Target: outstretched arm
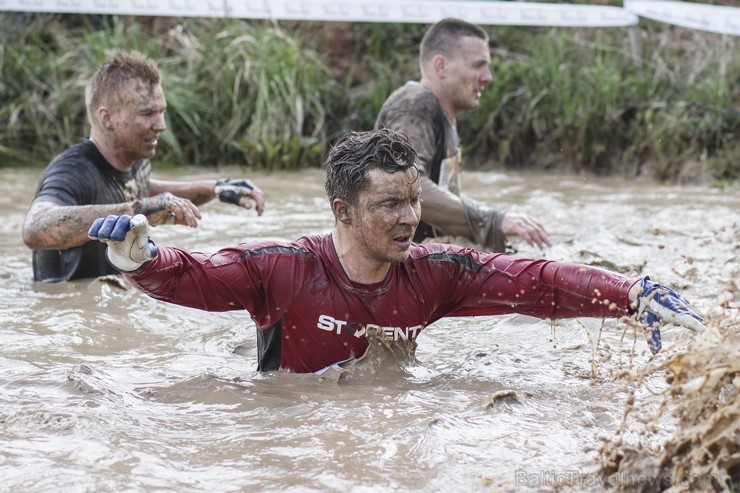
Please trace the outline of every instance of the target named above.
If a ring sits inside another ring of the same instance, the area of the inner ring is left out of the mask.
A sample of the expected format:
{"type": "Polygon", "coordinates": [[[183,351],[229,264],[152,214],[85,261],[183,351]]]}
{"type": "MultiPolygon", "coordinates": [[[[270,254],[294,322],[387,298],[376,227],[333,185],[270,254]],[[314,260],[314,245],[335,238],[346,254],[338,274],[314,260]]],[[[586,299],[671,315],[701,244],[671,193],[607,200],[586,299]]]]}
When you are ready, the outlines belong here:
{"type": "Polygon", "coordinates": [[[643,328],[650,350],[656,354],[661,348],[660,328],[666,324],[678,325],[693,331],[704,331],[702,316],[690,303],[671,288],[654,283],[648,278],[629,278],[611,271],[582,264],[472,252],[468,253],[470,265],[475,267],[477,281],[471,282],[469,277],[462,277],[462,283],[454,286],[453,293],[463,297],[465,305],[454,312],[453,316],[486,315],[504,313],[518,313],[543,318],[558,319],[582,317],[619,317],[633,314],[643,328]]]}
{"type": "Polygon", "coordinates": [[[262,215],[265,208],[264,194],[259,187],[249,180],[243,179],[222,179],[220,180],[206,180],[185,182],[154,180],[150,180],[150,193],[154,195],[165,192],[187,199],[196,205],[202,205],[218,197],[220,201],[233,204],[247,209],[255,207],[258,215],[262,215]]]}
{"type": "Polygon", "coordinates": [[[464,237],[475,241],[469,230],[466,209],[465,205],[460,197],[440,187],[425,175],[421,173],[420,177],[422,188],[421,198],[422,206],[421,220],[439,229],[448,235],[464,237]]]}
{"type": "Polygon", "coordinates": [[[245,308],[250,300],[260,296],[257,292],[262,283],[252,281],[247,270],[241,267],[243,252],[240,248],[226,248],[213,255],[195,252],[189,253],[173,247],[158,246],[150,239],[148,223],[144,216],[115,215],[95,220],[89,231],[89,239],[101,241],[107,245],[106,256],[109,262],[119,270],[130,283],[154,298],[198,309],[212,311],[227,311],[245,308]]]}

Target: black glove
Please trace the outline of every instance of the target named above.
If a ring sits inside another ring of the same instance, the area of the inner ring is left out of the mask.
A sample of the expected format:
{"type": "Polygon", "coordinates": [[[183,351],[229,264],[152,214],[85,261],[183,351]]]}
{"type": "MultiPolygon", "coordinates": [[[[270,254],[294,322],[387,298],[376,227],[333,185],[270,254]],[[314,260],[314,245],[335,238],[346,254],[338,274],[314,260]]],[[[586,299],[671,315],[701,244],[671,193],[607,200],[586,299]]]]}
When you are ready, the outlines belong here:
{"type": "Polygon", "coordinates": [[[242,197],[251,197],[253,189],[257,188],[254,183],[247,179],[236,180],[234,179],[222,179],[217,181],[213,191],[218,197],[221,202],[229,203],[237,205],[242,197]]]}

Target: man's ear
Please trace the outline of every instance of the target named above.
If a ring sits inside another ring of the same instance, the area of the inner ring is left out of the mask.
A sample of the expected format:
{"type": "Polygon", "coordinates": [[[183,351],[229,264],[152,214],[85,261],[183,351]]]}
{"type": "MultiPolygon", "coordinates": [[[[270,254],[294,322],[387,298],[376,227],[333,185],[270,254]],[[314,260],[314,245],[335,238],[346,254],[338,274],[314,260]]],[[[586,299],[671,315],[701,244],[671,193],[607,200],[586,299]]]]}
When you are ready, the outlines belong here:
{"type": "Polygon", "coordinates": [[[433,57],[432,62],[437,77],[442,78],[446,77],[446,59],[442,54],[438,54],[433,57]]]}
{"type": "Polygon", "coordinates": [[[336,219],[341,222],[345,224],[351,224],[352,220],[351,210],[351,206],[345,201],[341,199],[335,198],[332,204],[332,209],[336,219]]]}
{"type": "Polygon", "coordinates": [[[101,106],[98,110],[98,120],[101,127],[108,131],[113,131],[112,115],[111,111],[105,106],[101,106]]]}

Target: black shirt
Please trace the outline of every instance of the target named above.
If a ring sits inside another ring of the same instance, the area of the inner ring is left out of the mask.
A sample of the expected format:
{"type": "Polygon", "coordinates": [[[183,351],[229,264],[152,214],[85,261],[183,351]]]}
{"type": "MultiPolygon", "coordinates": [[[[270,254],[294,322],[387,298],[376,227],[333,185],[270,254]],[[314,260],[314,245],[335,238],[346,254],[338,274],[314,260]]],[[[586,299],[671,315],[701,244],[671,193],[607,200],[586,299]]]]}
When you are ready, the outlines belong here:
{"type": "MultiPolygon", "coordinates": [[[[85,137],[77,144],[64,151],[51,162],[44,172],[37,188],[34,203],[40,201],[49,201],[62,206],[75,206],[105,204],[117,204],[148,196],[148,186],[151,167],[149,160],[136,161],[129,172],[123,172],[116,169],[104,158],[92,141],[85,137]]],[[[105,245],[97,241],[89,241],[81,246],[65,250],[33,250],[33,262],[34,280],[55,282],[94,277],[118,273],[116,269],[109,265],[105,257],[105,245]]]]}

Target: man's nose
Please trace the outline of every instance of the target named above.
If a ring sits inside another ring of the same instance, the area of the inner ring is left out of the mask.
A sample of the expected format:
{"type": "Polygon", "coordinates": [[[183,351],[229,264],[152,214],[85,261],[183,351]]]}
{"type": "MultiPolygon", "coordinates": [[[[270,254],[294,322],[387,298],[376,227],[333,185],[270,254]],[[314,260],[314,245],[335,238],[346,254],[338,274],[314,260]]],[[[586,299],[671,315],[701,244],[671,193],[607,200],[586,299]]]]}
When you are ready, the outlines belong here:
{"type": "Polygon", "coordinates": [[[399,220],[400,223],[405,224],[414,225],[414,226],[418,224],[420,220],[421,211],[420,207],[412,204],[408,204],[404,209],[399,220]]]}
{"type": "Polygon", "coordinates": [[[163,112],[162,113],[158,113],[154,120],[153,126],[156,131],[163,132],[166,130],[166,125],[165,116],[163,112]]]}
{"type": "Polygon", "coordinates": [[[481,75],[481,82],[484,84],[488,84],[493,81],[492,80],[492,75],[489,67],[487,65],[483,70],[482,74],[481,75]]]}

